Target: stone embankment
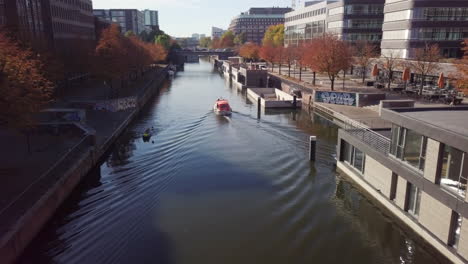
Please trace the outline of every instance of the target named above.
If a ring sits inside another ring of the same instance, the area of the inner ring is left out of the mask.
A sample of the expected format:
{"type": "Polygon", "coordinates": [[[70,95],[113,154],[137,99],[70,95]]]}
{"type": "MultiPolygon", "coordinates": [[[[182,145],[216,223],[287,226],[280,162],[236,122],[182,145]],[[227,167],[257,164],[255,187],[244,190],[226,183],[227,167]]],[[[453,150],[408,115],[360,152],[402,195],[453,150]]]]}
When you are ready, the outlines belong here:
{"type": "MultiPolygon", "coordinates": [[[[31,181],[23,189],[13,197],[1,198],[8,201],[0,211],[0,263],[5,264],[13,263],[71,193],[83,179],[100,161],[116,140],[135,118],[150,99],[157,94],[167,77],[168,67],[164,67],[158,71],[153,72],[151,77],[139,87],[135,89],[136,104],[133,108],[118,112],[110,112],[89,110],[86,123],[78,126],[85,131],[84,136],[44,172],[39,175],[29,175],[31,181]]],[[[0,191],[9,186],[0,186],[0,191]]]]}

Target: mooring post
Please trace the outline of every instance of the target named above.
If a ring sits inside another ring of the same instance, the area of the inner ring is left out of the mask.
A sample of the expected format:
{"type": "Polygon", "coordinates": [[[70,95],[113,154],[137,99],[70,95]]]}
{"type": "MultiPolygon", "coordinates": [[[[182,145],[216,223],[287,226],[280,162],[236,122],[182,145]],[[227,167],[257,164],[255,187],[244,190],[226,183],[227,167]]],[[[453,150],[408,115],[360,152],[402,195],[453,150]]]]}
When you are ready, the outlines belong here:
{"type": "Polygon", "coordinates": [[[316,140],[317,140],[316,136],[310,136],[309,156],[309,160],[311,161],[315,161],[316,159],[316,140]]]}
{"type": "Polygon", "coordinates": [[[261,97],[258,97],[257,102],[258,117],[260,120],[261,110],[261,97]]]}
{"type": "Polygon", "coordinates": [[[293,96],[293,107],[296,108],[297,108],[297,96],[293,96]]]}

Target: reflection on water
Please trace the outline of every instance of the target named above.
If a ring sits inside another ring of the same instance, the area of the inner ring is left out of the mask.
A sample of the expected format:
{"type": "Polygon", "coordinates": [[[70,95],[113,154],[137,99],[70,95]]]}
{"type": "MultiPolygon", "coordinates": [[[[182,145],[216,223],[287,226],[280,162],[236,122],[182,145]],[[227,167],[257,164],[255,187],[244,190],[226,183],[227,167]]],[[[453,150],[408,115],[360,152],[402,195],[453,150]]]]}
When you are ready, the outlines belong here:
{"type": "Polygon", "coordinates": [[[432,257],[402,232],[354,189],[336,174],[333,164],[337,134],[336,126],[324,119],[301,111],[265,111],[258,120],[256,104],[247,99],[245,92],[239,90],[213,70],[210,64],[189,64],[161,92],[133,125],[118,140],[107,158],[96,172],[90,174],[24,254],[19,263],[239,263],[436,263],[432,257]],[[215,116],[211,107],[218,96],[228,99],[234,111],[231,117],[215,116]],[[308,162],[308,138],[311,134],[318,136],[317,162],[308,162]],[[148,127],[155,130],[150,142],[144,142],[141,136],[148,127]]]}

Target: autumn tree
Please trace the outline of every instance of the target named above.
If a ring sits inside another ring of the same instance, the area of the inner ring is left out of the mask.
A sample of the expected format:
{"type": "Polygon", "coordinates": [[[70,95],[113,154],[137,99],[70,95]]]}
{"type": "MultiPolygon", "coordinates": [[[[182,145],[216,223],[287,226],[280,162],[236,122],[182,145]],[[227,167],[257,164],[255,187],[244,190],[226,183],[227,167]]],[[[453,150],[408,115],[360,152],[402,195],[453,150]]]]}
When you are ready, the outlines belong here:
{"type": "Polygon", "coordinates": [[[239,55],[249,60],[257,61],[260,57],[260,47],[254,43],[248,42],[240,47],[239,51],[239,55]]]}
{"type": "Polygon", "coordinates": [[[391,50],[388,51],[384,53],[383,52],[379,62],[380,66],[380,68],[384,71],[387,78],[387,88],[390,89],[393,78],[393,75],[396,69],[401,66],[402,63],[400,59],[401,55],[399,52],[391,50]]]}
{"type": "Polygon", "coordinates": [[[276,50],[274,46],[272,44],[266,43],[260,49],[260,53],[259,51],[260,58],[270,63],[271,63],[272,70],[273,72],[274,66],[276,55],[276,50]]]}
{"type": "Polygon", "coordinates": [[[128,53],[128,46],[117,25],[113,24],[104,30],[98,43],[95,52],[95,56],[94,71],[96,75],[106,81],[113,90],[113,86],[112,84],[114,79],[123,79],[123,77],[128,71],[129,58],[128,53]]]}
{"type": "Polygon", "coordinates": [[[320,73],[327,74],[331,82],[331,90],[334,90],[334,86],[335,80],[339,73],[349,68],[352,59],[350,49],[347,43],[341,40],[337,36],[330,34],[326,34],[318,38],[313,39],[309,47],[309,49],[305,57],[306,64],[314,71],[320,73]]]}
{"type": "Polygon", "coordinates": [[[167,50],[169,50],[171,46],[171,37],[169,35],[165,34],[161,35],[158,35],[155,39],[155,44],[161,45],[162,46],[167,50]]]}
{"type": "Polygon", "coordinates": [[[209,48],[211,46],[212,42],[212,41],[211,37],[202,37],[199,42],[199,46],[205,48],[209,48]]]}
{"type": "Polygon", "coordinates": [[[457,76],[457,80],[456,84],[458,89],[463,92],[464,92],[465,95],[468,95],[468,39],[463,40],[463,46],[462,51],[463,49],[464,54],[463,58],[456,64],[459,74],[459,76],[457,76]]]}
{"type": "Polygon", "coordinates": [[[234,47],[234,39],[235,37],[233,32],[228,30],[222,36],[220,40],[220,47],[223,48],[227,48],[234,47]]]}
{"type": "Polygon", "coordinates": [[[34,114],[40,111],[50,101],[53,89],[53,85],[50,81],[46,79],[43,70],[43,64],[32,51],[23,49],[16,43],[10,39],[3,33],[0,33],[0,125],[4,125],[10,127],[27,127],[34,124],[34,114]]]}
{"type": "Polygon", "coordinates": [[[431,45],[427,45],[424,47],[415,49],[414,54],[414,59],[410,63],[412,69],[421,76],[421,81],[419,94],[421,95],[422,93],[426,76],[433,74],[437,74],[437,72],[440,68],[439,62],[441,58],[440,51],[438,45],[435,44],[431,45]]]}
{"type": "Polygon", "coordinates": [[[284,27],[283,23],[278,25],[274,25],[269,27],[265,33],[262,43],[263,43],[263,45],[269,44],[267,45],[273,45],[274,47],[283,46],[284,44],[284,27]]]}
{"type": "Polygon", "coordinates": [[[302,70],[306,63],[305,59],[309,44],[307,43],[300,43],[296,48],[296,56],[297,62],[299,65],[299,79],[301,82],[302,78],[302,70]]]}
{"type": "Polygon", "coordinates": [[[283,60],[288,66],[288,77],[292,76],[291,75],[291,67],[292,63],[297,59],[298,52],[297,54],[297,47],[292,46],[288,46],[283,49],[283,60]]]}
{"type": "Polygon", "coordinates": [[[353,48],[354,63],[359,66],[361,70],[362,82],[363,84],[365,81],[367,72],[369,68],[369,67],[373,61],[378,55],[377,47],[373,44],[367,41],[358,41],[353,48]]]}
{"type": "Polygon", "coordinates": [[[243,32],[241,33],[236,35],[234,39],[234,44],[238,46],[245,44],[247,40],[245,32],[243,32]]]}

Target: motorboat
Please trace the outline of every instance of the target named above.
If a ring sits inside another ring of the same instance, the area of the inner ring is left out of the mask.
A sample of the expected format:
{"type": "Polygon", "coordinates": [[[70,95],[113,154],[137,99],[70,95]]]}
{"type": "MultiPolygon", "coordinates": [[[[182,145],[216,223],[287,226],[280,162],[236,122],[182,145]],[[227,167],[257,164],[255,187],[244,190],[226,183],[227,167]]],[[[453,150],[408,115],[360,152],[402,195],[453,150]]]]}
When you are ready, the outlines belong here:
{"type": "Polygon", "coordinates": [[[223,99],[218,99],[214,105],[213,110],[214,108],[214,112],[218,115],[227,116],[232,114],[232,110],[227,100],[223,99]]]}

